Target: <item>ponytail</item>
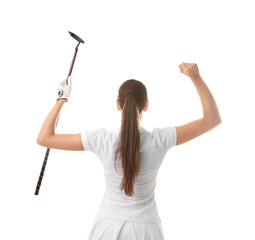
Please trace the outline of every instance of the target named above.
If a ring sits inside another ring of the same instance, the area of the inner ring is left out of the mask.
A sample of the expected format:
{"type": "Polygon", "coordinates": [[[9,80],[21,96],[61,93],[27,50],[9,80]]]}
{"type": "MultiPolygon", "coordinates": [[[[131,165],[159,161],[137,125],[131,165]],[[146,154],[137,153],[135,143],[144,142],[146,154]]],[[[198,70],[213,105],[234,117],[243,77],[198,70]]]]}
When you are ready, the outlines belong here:
{"type": "MultiPolygon", "coordinates": [[[[121,126],[119,134],[120,139],[118,147],[116,151],[115,160],[116,160],[118,152],[120,153],[122,170],[123,177],[120,186],[121,191],[125,190],[124,191],[127,196],[134,196],[134,188],[137,177],[140,172],[140,129],[139,131],[140,112],[139,108],[143,109],[145,105],[143,102],[141,107],[138,106],[137,99],[139,100],[139,96],[136,96],[135,91],[126,93],[125,92],[125,97],[122,102],[120,96],[120,105],[122,109],[122,115],[121,126]]],[[[147,93],[145,90],[145,94],[140,93],[140,98],[142,96],[146,96],[145,103],[147,102],[147,93]]],[[[126,81],[135,81],[139,88],[139,85],[144,85],[138,81],[134,80],[130,80],[126,81]]],[[[117,171],[115,164],[114,165],[117,171]]]]}
{"type": "Polygon", "coordinates": [[[121,187],[121,191],[125,190],[124,191],[127,196],[132,196],[134,193],[134,187],[136,178],[140,172],[140,134],[138,122],[139,113],[136,105],[136,101],[134,95],[128,95],[125,101],[122,113],[122,118],[120,134],[120,148],[119,148],[122,161],[121,163],[122,167],[123,177],[120,187],[121,187]]]}

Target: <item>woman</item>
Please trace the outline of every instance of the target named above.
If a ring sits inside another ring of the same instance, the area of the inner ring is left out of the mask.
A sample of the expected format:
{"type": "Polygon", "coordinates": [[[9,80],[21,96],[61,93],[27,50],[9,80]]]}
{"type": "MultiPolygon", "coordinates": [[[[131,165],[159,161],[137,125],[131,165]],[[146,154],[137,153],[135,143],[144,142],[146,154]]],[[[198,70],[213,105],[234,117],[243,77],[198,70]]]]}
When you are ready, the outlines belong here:
{"type": "Polygon", "coordinates": [[[52,148],[68,150],[88,150],[94,152],[99,158],[103,165],[106,183],[106,189],[101,204],[90,233],[89,240],[100,240],[159,240],[164,239],[160,217],[159,217],[155,200],[155,189],[158,170],[167,152],[170,148],[184,143],[197,137],[213,128],[221,123],[221,118],[215,100],[200,75],[197,64],[185,63],[179,64],[180,72],[190,77],[196,88],[200,97],[203,109],[203,118],[191,122],[181,126],[160,128],[155,128],[150,132],[143,128],[140,124],[143,112],[147,110],[148,106],[147,91],[143,83],[134,79],[129,79],[122,84],[119,89],[117,103],[117,107],[121,112],[122,119],[121,126],[110,132],[102,128],[92,131],[87,131],[80,134],[55,134],[55,126],[56,120],[63,105],[68,99],[70,95],[72,84],[70,77],[67,85],[64,80],[60,85],[63,94],[59,96],[55,105],[44,122],[37,139],[37,143],[48,148],[52,148]]]}

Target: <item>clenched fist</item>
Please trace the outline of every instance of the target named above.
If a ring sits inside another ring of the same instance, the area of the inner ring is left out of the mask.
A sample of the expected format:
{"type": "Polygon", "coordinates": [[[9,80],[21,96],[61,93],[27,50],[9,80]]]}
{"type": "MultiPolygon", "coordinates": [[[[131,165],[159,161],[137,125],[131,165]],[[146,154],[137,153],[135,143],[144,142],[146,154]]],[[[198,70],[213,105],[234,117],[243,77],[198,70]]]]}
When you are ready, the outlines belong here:
{"type": "Polygon", "coordinates": [[[198,67],[196,63],[183,63],[179,65],[180,71],[182,73],[186,75],[192,79],[196,79],[196,78],[200,77],[200,75],[198,67]]]}

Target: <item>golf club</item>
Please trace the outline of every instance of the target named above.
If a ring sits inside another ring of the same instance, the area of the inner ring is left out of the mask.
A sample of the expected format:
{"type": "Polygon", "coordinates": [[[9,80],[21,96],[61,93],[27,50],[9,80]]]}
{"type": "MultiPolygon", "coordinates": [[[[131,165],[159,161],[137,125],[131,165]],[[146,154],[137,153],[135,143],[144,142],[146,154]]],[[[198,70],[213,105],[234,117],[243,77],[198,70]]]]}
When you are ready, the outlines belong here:
{"type": "MultiPolygon", "coordinates": [[[[44,159],[40,174],[37,184],[36,189],[34,194],[37,195],[39,194],[39,192],[41,184],[43,177],[47,162],[50,151],[50,148],[47,148],[44,159]]],[[[71,76],[71,75],[73,68],[76,57],[78,51],[78,47],[80,43],[84,43],[84,42],[80,37],[73,33],[69,31],[68,32],[72,37],[78,41],[78,43],[75,49],[74,55],[72,61],[68,74],[66,81],[66,85],[68,82],[68,77],[71,76]]],[[[56,128],[58,121],[59,117],[58,115],[58,119],[57,119],[55,128],[56,128]]]]}

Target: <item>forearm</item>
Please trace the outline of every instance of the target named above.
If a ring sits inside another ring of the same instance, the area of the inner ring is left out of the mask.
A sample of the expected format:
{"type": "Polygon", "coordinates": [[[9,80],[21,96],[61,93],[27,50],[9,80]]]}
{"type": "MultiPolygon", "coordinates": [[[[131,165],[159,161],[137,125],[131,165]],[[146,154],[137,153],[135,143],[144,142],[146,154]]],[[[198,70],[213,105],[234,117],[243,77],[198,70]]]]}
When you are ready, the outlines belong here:
{"type": "Polygon", "coordinates": [[[59,115],[61,109],[63,105],[66,101],[65,99],[59,99],[61,100],[57,100],[56,103],[46,118],[42,126],[38,136],[37,139],[37,143],[38,143],[43,141],[49,137],[55,134],[55,129],[56,121],[59,115]]]}
{"type": "Polygon", "coordinates": [[[195,79],[191,79],[195,86],[200,98],[202,104],[203,112],[203,118],[216,123],[221,123],[221,119],[219,111],[216,103],[212,94],[207,86],[203,80],[200,75],[195,79]]]}

